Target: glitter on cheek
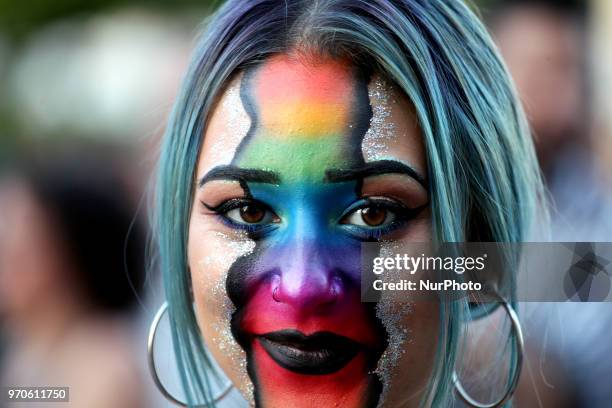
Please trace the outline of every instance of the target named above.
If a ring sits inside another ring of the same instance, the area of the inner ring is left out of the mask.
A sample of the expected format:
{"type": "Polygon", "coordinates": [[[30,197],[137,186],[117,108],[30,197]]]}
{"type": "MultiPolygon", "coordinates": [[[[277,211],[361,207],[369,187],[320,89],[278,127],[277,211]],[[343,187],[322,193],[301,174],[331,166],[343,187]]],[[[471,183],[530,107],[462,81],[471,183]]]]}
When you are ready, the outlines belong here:
{"type": "MultiPolygon", "coordinates": [[[[387,339],[388,345],[378,362],[375,372],[381,380],[383,387],[379,400],[378,407],[383,407],[392,383],[394,374],[397,368],[403,354],[405,354],[405,346],[410,342],[409,331],[405,326],[405,318],[412,310],[413,306],[412,302],[398,301],[392,297],[392,292],[385,291],[376,306],[376,316],[382,323],[387,333],[387,339]]],[[[396,253],[399,253],[400,245],[393,242],[384,242],[381,248],[380,257],[394,257],[396,253]]],[[[398,276],[393,276],[399,272],[389,272],[388,278],[390,282],[398,280],[398,276]]]]}
{"type": "Polygon", "coordinates": [[[205,270],[224,271],[216,275],[200,274],[201,286],[210,288],[210,293],[205,294],[211,301],[207,305],[213,305],[214,309],[209,312],[216,317],[211,325],[213,334],[210,339],[221,354],[230,360],[233,370],[237,370],[239,377],[237,387],[246,398],[250,406],[254,406],[254,387],[247,372],[246,359],[246,354],[233,337],[230,323],[235,307],[227,295],[226,286],[226,281],[229,268],[238,258],[251,254],[255,247],[255,242],[242,232],[229,234],[218,232],[213,232],[209,242],[213,243],[208,255],[197,263],[205,270]]]}
{"type": "Polygon", "coordinates": [[[370,126],[365,135],[362,142],[362,151],[366,162],[383,159],[389,152],[389,146],[391,142],[397,138],[396,125],[391,119],[391,108],[390,104],[396,101],[390,101],[390,96],[392,93],[392,87],[380,77],[376,76],[368,86],[368,93],[372,109],[372,117],[370,121],[370,126]]]}

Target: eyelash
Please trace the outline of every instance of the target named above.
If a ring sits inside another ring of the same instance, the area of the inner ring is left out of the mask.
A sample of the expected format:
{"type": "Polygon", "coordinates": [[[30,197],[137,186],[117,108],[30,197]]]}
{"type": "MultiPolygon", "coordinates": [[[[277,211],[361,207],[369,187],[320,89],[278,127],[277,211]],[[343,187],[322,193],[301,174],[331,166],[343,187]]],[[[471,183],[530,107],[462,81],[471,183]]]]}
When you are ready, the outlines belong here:
{"type": "MultiPolygon", "coordinates": [[[[337,221],[340,221],[358,210],[373,206],[378,206],[392,212],[396,217],[390,224],[383,227],[365,227],[352,224],[343,224],[339,222],[339,225],[359,240],[368,241],[374,241],[379,240],[386,235],[405,226],[410,221],[416,217],[428,204],[415,208],[409,208],[402,204],[394,200],[377,198],[365,198],[356,202],[347,209],[337,221]]],[[[248,198],[235,198],[224,202],[214,207],[209,206],[201,200],[202,205],[214,213],[220,220],[224,224],[228,227],[245,231],[250,234],[256,234],[257,238],[261,238],[271,231],[276,228],[276,223],[260,224],[239,223],[229,218],[226,214],[233,209],[241,208],[247,205],[257,205],[275,215],[274,211],[267,205],[260,201],[248,198]]]]}
{"type": "Polygon", "coordinates": [[[246,198],[235,198],[226,201],[214,207],[212,207],[201,201],[202,205],[215,214],[223,224],[231,228],[242,230],[250,234],[256,234],[260,237],[271,230],[275,228],[275,224],[252,224],[235,222],[226,215],[230,210],[241,208],[247,205],[256,205],[274,214],[275,214],[269,206],[257,200],[246,198]]]}
{"type": "Polygon", "coordinates": [[[388,225],[381,227],[369,227],[359,226],[352,224],[343,224],[343,228],[347,229],[351,234],[364,241],[375,241],[379,240],[386,235],[403,227],[418,215],[426,205],[412,209],[394,200],[383,198],[364,198],[348,208],[340,218],[342,220],[352,213],[362,209],[374,206],[381,207],[388,211],[390,211],[395,215],[395,219],[388,225]]]}

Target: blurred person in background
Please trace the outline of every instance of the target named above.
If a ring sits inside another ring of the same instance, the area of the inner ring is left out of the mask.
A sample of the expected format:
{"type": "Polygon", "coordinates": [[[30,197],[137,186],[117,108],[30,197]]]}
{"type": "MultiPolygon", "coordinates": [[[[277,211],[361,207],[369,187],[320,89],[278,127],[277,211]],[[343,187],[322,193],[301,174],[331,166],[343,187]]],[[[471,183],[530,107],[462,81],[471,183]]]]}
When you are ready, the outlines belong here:
{"type": "MultiPolygon", "coordinates": [[[[592,109],[589,90],[586,1],[506,1],[494,14],[491,23],[494,35],[518,89],[534,134],[538,156],[552,200],[550,239],[558,242],[595,241],[612,242],[612,200],[601,170],[596,164],[592,131],[592,109]]],[[[522,378],[525,382],[517,398],[517,406],[534,406],[609,407],[612,402],[612,358],[612,344],[609,340],[612,333],[612,305],[608,303],[535,303],[526,305],[524,316],[527,333],[532,334],[530,367],[522,378]]]]}
{"type": "Polygon", "coordinates": [[[66,151],[46,150],[19,160],[11,170],[0,175],[0,323],[7,339],[3,362],[0,366],[0,384],[7,386],[68,386],[71,407],[143,407],[141,381],[130,336],[131,312],[144,276],[144,236],[134,221],[135,213],[131,200],[117,169],[116,154],[89,146],[87,150],[74,147],[66,151]]]}
{"type": "Polygon", "coordinates": [[[535,137],[537,152],[554,204],[552,215],[552,238],[556,241],[612,241],[612,202],[609,189],[595,161],[591,128],[592,120],[588,75],[586,25],[584,2],[579,2],[559,1],[515,0],[500,9],[492,20],[493,32],[517,87],[535,137]]]}

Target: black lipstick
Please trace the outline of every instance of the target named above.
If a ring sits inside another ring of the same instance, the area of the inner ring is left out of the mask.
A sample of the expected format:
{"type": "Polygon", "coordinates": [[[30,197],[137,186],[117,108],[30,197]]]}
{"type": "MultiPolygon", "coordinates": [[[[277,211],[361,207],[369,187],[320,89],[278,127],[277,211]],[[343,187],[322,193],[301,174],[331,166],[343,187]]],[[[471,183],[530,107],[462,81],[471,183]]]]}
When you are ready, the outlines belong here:
{"type": "Polygon", "coordinates": [[[296,330],[283,330],[265,334],[257,337],[259,342],[274,361],[284,368],[300,374],[315,375],[330,374],[340,370],[350,362],[362,348],[360,344],[346,337],[329,332],[317,332],[308,336],[296,330]]]}

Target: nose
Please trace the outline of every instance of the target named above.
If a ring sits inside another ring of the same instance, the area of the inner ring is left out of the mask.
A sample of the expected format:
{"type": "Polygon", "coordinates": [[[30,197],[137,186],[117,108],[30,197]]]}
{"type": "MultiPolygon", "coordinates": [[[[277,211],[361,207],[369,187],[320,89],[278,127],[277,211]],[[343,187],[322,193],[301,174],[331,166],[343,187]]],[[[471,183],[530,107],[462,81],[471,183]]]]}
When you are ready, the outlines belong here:
{"type": "Polygon", "coordinates": [[[314,243],[307,244],[302,242],[302,245],[296,246],[282,254],[278,260],[278,273],[274,275],[271,287],[271,295],[275,302],[283,303],[300,312],[313,312],[337,303],[344,296],[345,288],[341,270],[331,256],[314,243]]]}

